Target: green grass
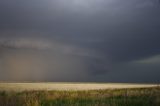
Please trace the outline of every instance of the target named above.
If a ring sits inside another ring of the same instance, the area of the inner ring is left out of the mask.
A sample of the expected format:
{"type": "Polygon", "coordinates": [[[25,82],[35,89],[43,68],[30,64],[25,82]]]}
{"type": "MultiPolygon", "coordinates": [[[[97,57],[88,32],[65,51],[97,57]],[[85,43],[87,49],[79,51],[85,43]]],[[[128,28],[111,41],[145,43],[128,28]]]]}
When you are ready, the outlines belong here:
{"type": "Polygon", "coordinates": [[[0,95],[0,106],[160,106],[160,89],[159,87],[155,87],[153,88],[144,88],[128,89],[102,90],[98,90],[78,91],[33,91],[13,92],[8,92],[6,91],[2,92],[1,90],[0,95]]]}

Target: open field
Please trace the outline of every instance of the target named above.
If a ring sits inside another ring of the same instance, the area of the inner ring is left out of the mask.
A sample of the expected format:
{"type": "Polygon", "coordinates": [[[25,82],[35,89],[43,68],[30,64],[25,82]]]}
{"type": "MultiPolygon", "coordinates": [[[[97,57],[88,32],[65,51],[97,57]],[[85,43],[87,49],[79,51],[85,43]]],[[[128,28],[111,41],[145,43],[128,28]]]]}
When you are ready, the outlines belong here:
{"type": "Polygon", "coordinates": [[[160,106],[160,88],[158,85],[142,84],[124,84],[100,83],[0,83],[0,106],[160,106]]]}
{"type": "Polygon", "coordinates": [[[133,84],[117,83],[0,83],[0,91],[22,91],[39,90],[48,90],[46,91],[55,90],[91,90],[108,89],[114,89],[131,88],[142,88],[155,87],[158,85],[150,84],[133,84]]]}
{"type": "Polygon", "coordinates": [[[113,89],[99,90],[71,91],[25,91],[21,92],[5,91],[0,91],[0,106],[160,106],[160,88],[158,87],[155,87],[151,88],[137,88],[117,89],[113,89]]]}

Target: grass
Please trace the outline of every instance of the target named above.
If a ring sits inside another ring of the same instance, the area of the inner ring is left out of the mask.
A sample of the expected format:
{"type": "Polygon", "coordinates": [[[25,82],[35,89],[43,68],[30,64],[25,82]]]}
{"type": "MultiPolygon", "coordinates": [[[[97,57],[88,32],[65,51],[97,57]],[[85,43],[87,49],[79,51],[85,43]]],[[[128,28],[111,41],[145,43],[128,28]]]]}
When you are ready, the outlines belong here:
{"type": "Polygon", "coordinates": [[[144,88],[126,89],[98,90],[75,91],[26,91],[21,92],[1,91],[0,94],[0,106],[160,106],[160,87],[155,87],[151,88],[144,88]]]}
{"type": "Polygon", "coordinates": [[[26,91],[37,90],[63,90],[61,91],[66,90],[89,90],[106,89],[110,88],[113,89],[132,88],[142,88],[151,87],[155,87],[158,85],[154,84],[135,84],[131,83],[133,84],[125,83],[78,83],[80,82],[76,83],[66,82],[67,83],[63,82],[59,83],[60,82],[51,82],[43,83],[45,82],[42,82],[38,83],[0,83],[0,91],[24,91],[28,90],[26,91]]]}

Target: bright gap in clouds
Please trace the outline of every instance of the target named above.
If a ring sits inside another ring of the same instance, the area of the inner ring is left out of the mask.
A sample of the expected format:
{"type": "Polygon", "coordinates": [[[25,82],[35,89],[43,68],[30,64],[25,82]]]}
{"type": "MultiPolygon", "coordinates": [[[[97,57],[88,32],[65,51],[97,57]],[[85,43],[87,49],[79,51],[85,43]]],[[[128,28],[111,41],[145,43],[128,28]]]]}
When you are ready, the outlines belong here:
{"type": "Polygon", "coordinates": [[[79,6],[91,6],[96,5],[103,4],[106,3],[104,4],[108,3],[112,3],[116,0],[71,0],[72,4],[79,6]]]}
{"type": "Polygon", "coordinates": [[[103,6],[101,5],[108,3],[106,4],[113,3],[116,1],[114,0],[59,0],[58,2],[61,6],[64,5],[69,5],[70,7],[79,8],[83,8],[81,7],[85,8],[89,8],[97,6],[103,6]]]}

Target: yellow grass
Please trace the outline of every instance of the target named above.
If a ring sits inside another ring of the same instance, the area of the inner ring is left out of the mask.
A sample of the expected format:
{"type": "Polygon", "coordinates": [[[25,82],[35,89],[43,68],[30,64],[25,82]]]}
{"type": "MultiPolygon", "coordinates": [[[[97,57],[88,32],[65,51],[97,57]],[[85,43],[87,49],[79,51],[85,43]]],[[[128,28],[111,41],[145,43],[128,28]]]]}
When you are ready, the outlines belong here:
{"type": "Polygon", "coordinates": [[[0,83],[0,91],[23,91],[40,90],[49,90],[47,91],[54,90],[91,90],[108,89],[114,89],[131,88],[142,88],[155,87],[158,85],[152,84],[135,84],[119,83],[58,83],[54,82],[56,83],[0,83]]]}

